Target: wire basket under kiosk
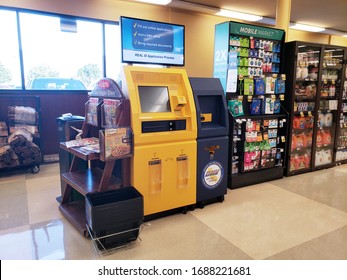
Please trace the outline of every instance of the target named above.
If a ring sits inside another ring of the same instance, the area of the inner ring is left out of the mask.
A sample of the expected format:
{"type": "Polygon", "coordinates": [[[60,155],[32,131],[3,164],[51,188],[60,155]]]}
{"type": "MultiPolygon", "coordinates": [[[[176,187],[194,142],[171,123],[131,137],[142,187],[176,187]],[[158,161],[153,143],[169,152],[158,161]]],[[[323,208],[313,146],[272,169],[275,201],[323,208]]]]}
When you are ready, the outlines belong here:
{"type": "Polygon", "coordinates": [[[137,239],[139,235],[141,225],[143,221],[144,212],[143,207],[143,196],[133,187],[126,187],[103,192],[89,193],[86,196],[86,208],[87,228],[92,239],[99,250],[107,251],[124,246],[137,239]]]}

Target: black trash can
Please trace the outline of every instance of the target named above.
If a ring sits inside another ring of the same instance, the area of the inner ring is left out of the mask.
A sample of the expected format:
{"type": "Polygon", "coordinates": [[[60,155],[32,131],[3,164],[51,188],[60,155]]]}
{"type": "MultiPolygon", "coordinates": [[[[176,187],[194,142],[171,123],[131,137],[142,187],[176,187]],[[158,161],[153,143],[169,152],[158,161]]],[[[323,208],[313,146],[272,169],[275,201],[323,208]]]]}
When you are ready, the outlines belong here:
{"type": "MultiPolygon", "coordinates": [[[[58,131],[58,142],[66,142],[70,140],[74,140],[78,132],[71,128],[72,126],[78,129],[81,129],[84,121],[84,117],[78,116],[73,116],[69,117],[59,117],[56,119],[58,131]]],[[[62,149],[59,149],[59,162],[60,174],[64,173],[69,172],[73,156],[72,154],[62,149]]],[[[76,190],[72,190],[71,199],[72,201],[84,199],[84,197],[80,195],[76,190]]],[[[65,183],[61,180],[61,194],[63,194],[65,190],[65,183]]],[[[78,166],[82,169],[87,168],[87,161],[82,166],[78,166]]],[[[60,203],[61,197],[56,198],[60,203]]]]}

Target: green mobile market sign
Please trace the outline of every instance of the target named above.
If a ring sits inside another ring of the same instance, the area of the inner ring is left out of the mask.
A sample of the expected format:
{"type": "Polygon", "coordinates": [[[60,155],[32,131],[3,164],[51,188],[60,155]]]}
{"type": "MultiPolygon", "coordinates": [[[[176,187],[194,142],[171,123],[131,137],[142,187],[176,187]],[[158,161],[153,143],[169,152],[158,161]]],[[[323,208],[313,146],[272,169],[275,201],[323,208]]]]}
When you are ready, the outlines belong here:
{"type": "Polygon", "coordinates": [[[230,34],[234,34],[241,35],[249,37],[255,37],[265,39],[278,40],[282,40],[284,34],[284,30],[270,28],[255,26],[246,24],[242,24],[234,22],[230,22],[230,34]]]}

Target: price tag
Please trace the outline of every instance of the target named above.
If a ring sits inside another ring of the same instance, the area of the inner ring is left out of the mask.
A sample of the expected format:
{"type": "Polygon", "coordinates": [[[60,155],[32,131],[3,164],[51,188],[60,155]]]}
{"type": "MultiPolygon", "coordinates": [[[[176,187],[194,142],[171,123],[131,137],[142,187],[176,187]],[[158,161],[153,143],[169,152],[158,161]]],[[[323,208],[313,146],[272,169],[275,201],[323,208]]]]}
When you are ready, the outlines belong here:
{"type": "Polygon", "coordinates": [[[323,82],[325,84],[327,84],[328,83],[327,79],[324,79],[323,82]]]}
{"type": "Polygon", "coordinates": [[[310,116],[312,116],[312,112],[310,111],[308,111],[308,116],[312,117],[310,116]]]}
{"type": "Polygon", "coordinates": [[[242,96],[238,96],[238,100],[242,102],[243,100],[243,96],[241,95],[242,96]]]}
{"type": "Polygon", "coordinates": [[[335,83],[335,80],[331,80],[331,82],[334,86],[335,83]]]}
{"type": "Polygon", "coordinates": [[[281,136],[281,140],[283,143],[286,142],[285,136],[281,136]]]}
{"type": "Polygon", "coordinates": [[[301,117],[304,117],[304,112],[301,111],[300,114],[301,117]]]}
{"type": "Polygon", "coordinates": [[[286,74],[281,74],[281,76],[282,80],[286,80],[286,74]]]}
{"type": "Polygon", "coordinates": [[[283,101],[284,101],[285,97],[284,98],[284,94],[281,94],[280,96],[280,100],[283,101]]]}
{"type": "Polygon", "coordinates": [[[271,95],[271,99],[274,100],[276,99],[276,96],[275,95],[271,95]]]}
{"type": "Polygon", "coordinates": [[[248,96],[247,100],[248,98],[248,102],[252,102],[252,98],[253,100],[252,96],[248,96]]]}

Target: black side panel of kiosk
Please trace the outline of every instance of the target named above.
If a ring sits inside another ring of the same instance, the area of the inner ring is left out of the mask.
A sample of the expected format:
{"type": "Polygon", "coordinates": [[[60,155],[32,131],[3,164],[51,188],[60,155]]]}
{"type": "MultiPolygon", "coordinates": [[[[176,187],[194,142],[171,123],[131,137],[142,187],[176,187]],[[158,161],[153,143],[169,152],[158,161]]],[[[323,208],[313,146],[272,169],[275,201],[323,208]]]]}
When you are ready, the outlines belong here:
{"type": "Polygon", "coordinates": [[[219,78],[189,78],[192,87],[195,103],[197,115],[197,126],[198,130],[197,143],[197,204],[202,206],[206,203],[216,199],[220,201],[224,201],[224,196],[227,192],[228,164],[228,148],[229,118],[224,92],[219,78]]]}
{"type": "Polygon", "coordinates": [[[228,135],[229,134],[229,130],[228,113],[226,101],[223,89],[219,78],[189,78],[192,88],[196,107],[197,115],[198,138],[212,137],[228,135]],[[211,114],[211,118],[208,122],[204,118],[205,114],[211,114]]]}

